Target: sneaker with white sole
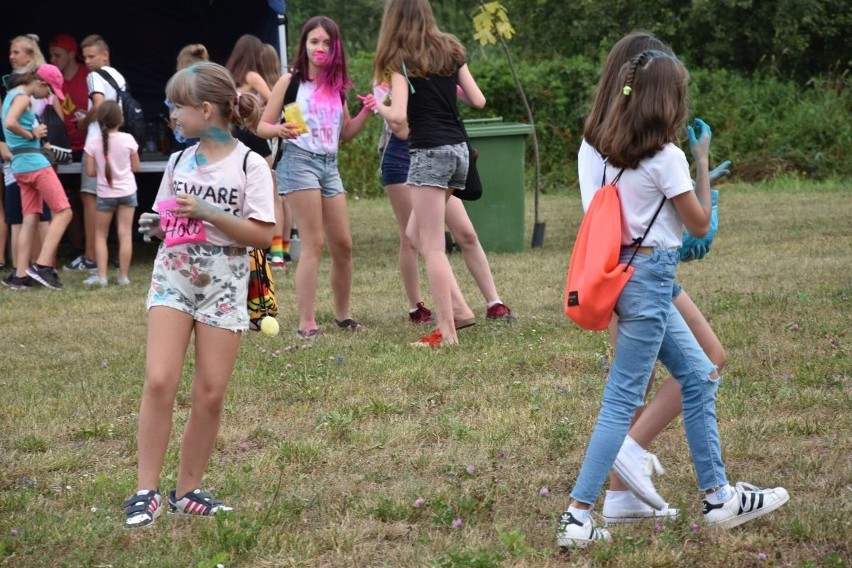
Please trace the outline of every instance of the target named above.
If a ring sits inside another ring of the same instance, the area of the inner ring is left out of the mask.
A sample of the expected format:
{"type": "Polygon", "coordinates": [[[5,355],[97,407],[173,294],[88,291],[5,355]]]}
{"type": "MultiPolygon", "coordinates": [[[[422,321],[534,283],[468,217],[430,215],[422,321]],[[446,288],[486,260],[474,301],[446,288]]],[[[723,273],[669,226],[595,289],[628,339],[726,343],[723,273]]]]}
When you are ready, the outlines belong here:
{"type": "Polygon", "coordinates": [[[652,474],[662,475],[666,472],[654,454],[643,450],[640,459],[636,459],[636,454],[627,450],[625,446],[633,440],[627,440],[620,450],[613,465],[613,469],[619,478],[638,499],[657,510],[662,510],[667,507],[667,503],[657,492],[651,479],[652,474]]]}
{"type": "Polygon", "coordinates": [[[723,528],[732,528],[769,513],[784,505],[789,499],[789,495],[785,488],[779,487],[768,489],[760,489],[750,484],[743,482],[737,482],[734,491],[733,497],[724,503],[716,504],[711,504],[705,499],[703,503],[703,514],[705,522],[711,526],[719,526],[723,528]]]}
{"type": "Polygon", "coordinates": [[[591,543],[595,541],[606,540],[610,540],[610,533],[605,529],[596,527],[590,516],[584,523],[576,519],[569,511],[565,511],[561,516],[559,520],[559,528],[557,534],[557,544],[561,547],[569,547],[584,548],[591,543]]]}
{"type": "Polygon", "coordinates": [[[210,493],[197,489],[186,494],[182,498],[176,499],[175,490],[170,491],[168,495],[169,507],[169,513],[173,514],[205,516],[211,516],[219,512],[223,512],[232,511],[234,508],[223,505],[222,501],[214,499],[210,493]]]}
{"type": "Polygon", "coordinates": [[[83,280],[83,284],[90,287],[95,286],[105,287],[108,285],[108,281],[106,277],[100,277],[97,273],[89,275],[86,279],[83,280]]]}
{"type": "Polygon", "coordinates": [[[159,490],[139,490],[126,500],[122,505],[126,513],[126,518],[124,524],[124,528],[137,528],[146,527],[152,525],[162,512],[164,505],[162,497],[159,490]]]}
{"type": "Polygon", "coordinates": [[[653,518],[657,520],[675,520],[678,515],[678,509],[666,506],[663,510],[656,510],[641,501],[631,491],[607,491],[602,511],[603,518],[607,525],[624,524],[634,523],[653,518]]]}
{"type": "Polygon", "coordinates": [[[33,263],[26,271],[26,273],[31,279],[48,288],[55,290],[61,290],[63,286],[54,268],[49,266],[44,266],[33,263]]]}
{"type": "Polygon", "coordinates": [[[117,279],[117,284],[120,286],[129,286],[131,283],[129,277],[125,276],[119,276],[117,279]]]}

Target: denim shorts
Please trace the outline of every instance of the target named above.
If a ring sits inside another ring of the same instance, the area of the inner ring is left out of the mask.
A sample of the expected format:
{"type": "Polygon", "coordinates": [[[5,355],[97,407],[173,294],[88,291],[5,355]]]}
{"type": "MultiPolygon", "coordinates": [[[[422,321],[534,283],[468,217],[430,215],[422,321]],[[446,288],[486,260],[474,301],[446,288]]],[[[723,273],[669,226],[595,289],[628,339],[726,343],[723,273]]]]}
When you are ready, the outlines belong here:
{"type": "MultiPolygon", "coordinates": [[[[23,219],[21,196],[17,183],[11,183],[5,186],[5,199],[4,220],[7,225],[22,225],[23,219]]],[[[43,203],[41,218],[41,222],[48,222],[52,220],[52,215],[50,210],[46,203],[43,203]]]]}
{"type": "Polygon", "coordinates": [[[96,194],[97,192],[97,176],[88,176],[85,172],[85,167],[81,173],[81,178],[80,193],[96,194]]]}
{"type": "Polygon", "coordinates": [[[157,252],[146,306],[148,310],[157,306],[168,307],[190,315],[196,321],[209,326],[236,331],[248,330],[249,321],[247,307],[249,260],[246,249],[239,247],[225,247],[208,244],[186,244],[169,247],[162,243],[157,252]]]}
{"type": "Polygon", "coordinates": [[[676,280],[674,282],[673,280],[672,293],[672,299],[676,299],[683,289],[681,284],[676,280]]]}
{"type": "Polygon", "coordinates": [[[450,188],[464,189],[469,165],[469,158],[467,144],[463,142],[458,144],[447,145],[426,149],[410,149],[410,166],[406,183],[412,186],[431,186],[445,189],[450,188]]]}
{"type": "Polygon", "coordinates": [[[331,197],[346,193],[338,169],[337,154],[319,154],[308,151],[286,142],[281,160],[276,170],[280,195],[285,195],[296,191],[308,189],[321,189],[321,197],[331,197]]]}
{"type": "Polygon", "coordinates": [[[133,194],[126,196],[114,198],[101,197],[97,197],[96,206],[96,211],[109,212],[114,212],[119,207],[130,207],[134,208],[138,206],[137,194],[134,192],[133,194]]]}
{"type": "Polygon", "coordinates": [[[409,149],[407,141],[399,139],[395,136],[391,136],[386,146],[382,157],[381,168],[382,184],[386,186],[406,183],[410,166],[410,160],[409,149]]]}

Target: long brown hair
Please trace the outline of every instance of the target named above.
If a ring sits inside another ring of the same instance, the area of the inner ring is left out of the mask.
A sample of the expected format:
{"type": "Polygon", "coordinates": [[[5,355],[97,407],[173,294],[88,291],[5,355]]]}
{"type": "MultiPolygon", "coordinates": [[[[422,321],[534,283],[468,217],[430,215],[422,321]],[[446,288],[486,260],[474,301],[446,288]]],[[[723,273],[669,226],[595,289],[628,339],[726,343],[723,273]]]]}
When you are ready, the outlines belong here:
{"type": "Polygon", "coordinates": [[[679,131],[684,127],[687,111],[687,88],[689,75],[685,67],[675,56],[659,51],[645,51],[622,66],[617,78],[618,94],[614,94],[609,108],[601,126],[599,150],[614,167],[636,168],[641,160],[652,156],[662,149],[665,144],[677,141],[679,131]]]}
{"type": "Polygon", "coordinates": [[[260,61],[260,68],[258,72],[270,88],[275,85],[281,76],[281,63],[278,51],[273,45],[267,43],[263,45],[260,61]]]}
{"type": "Polygon", "coordinates": [[[671,48],[649,32],[638,30],[630,33],[619,40],[610,51],[607,57],[602,74],[595,91],[592,106],[589,114],[586,119],[583,136],[586,142],[595,148],[599,149],[601,125],[607,113],[611,99],[620,92],[623,85],[617,85],[618,75],[623,65],[644,51],[655,50],[674,55],[671,48]]]}
{"type": "Polygon", "coordinates": [[[104,157],[104,174],[109,186],[113,187],[113,180],[112,171],[109,158],[109,131],[119,127],[123,124],[123,115],[121,107],[117,101],[108,100],[103,102],[98,108],[97,119],[101,131],[104,157]]]}
{"type": "Polygon", "coordinates": [[[259,73],[261,68],[261,56],[263,49],[263,42],[256,36],[249,34],[244,34],[236,42],[225,66],[231,74],[236,85],[239,86],[245,84],[247,74],[251,71],[259,73]]]}
{"type": "Polygon", "coordinates": [[[404,63],[409,76],[424,77],[431,74],[447,76],[453,74],[465,59],[465,50],[461,43],[455,36],[441,31],[438,27],[429,0],[387,0],[384,11],[376,52],[374,67],[374,79],[378,82],[384,82],[392,72],[403,73],[402,64],[404,63]]]}

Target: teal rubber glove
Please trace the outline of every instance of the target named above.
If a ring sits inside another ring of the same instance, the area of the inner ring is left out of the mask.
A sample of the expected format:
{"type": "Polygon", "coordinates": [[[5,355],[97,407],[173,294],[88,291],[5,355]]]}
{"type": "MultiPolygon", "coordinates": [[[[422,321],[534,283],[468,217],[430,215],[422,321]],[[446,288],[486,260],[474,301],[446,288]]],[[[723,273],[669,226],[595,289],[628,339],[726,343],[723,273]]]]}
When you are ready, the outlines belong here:
{"type": "Polygon", "coordinates": [[[709,158],[709,150],[712,137],[712,132],[709,126],[701,118],[696,118],[692,126],[687,127],[688,140],[691,153],[696,160],[709,158]]]}
{"type": "Polygon", "coordinates": [[[726,160],[709,172],[708,176],[711,184],[720,179],[731,174],[730,170],[731,162],[730,160],[726,160]]]}
{"type": "Polygon", "coordinates": [[[709,251],[714,240],[718,227],[718,212],[717,208],[718,194],[718,190],[711,190],[711,211],[710,226],[706,235],[700,239],[693,236],[687,231],[685,231],[682,239],[682,245],[679,251],[681,261],[699,260],[704,258],[709,251]]]}

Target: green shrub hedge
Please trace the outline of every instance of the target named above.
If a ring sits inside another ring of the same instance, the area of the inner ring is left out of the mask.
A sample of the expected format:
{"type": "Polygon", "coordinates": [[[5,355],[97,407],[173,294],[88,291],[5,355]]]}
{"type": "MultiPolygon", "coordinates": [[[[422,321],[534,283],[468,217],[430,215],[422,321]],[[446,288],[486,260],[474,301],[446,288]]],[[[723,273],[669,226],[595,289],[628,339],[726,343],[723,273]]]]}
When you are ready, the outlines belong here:
{"type": "MultiPolygon", "coordinates": [[[[771,76],[743,76],[725,70],[691,70],[690,92],[694,116],[704,118],[713,128],[713,163],[729,158],[734,162],[733,173],[736,178],[751,181],[768,179],[779,174],[794,175],[816,179],[852,177],[852,161],[845,158],[852,143],[852,96],[847,88],[815,80],[804,86],[771,76]]],[[[599,64],[581,56],[567,58],[557,57],[532,65],[518,60],[516,66],[534,113],[541,155],[543,190],[547,192],[561,191],[576,185],[576,154],[582,135],[582,126],[600,69],[599,64]]],[[[500,117],[507,121],[528,122],[504,57],[490,57],[471,60],[470,66],[488,101],[486,108],[481,111],[462,109],[466,117],[500,117]]],[[[343,145],[340,155],[341,174],[349,192],[357,196],[382,196],[376,148],[381,122],[374,118],[354,141],[343,145]]],[[[350,110],[357,112],[361,107],[354,94],[369,92],[372,72],[372,53],[362,52],[350,57],[350,70],[356,87],[349,95],[350,110]]],[[[532,154],[528,145],[527,164],[531,172],[532,154]]],[[[533,184],[531,173],[527,177],[528,189],[533,184]]]]}

